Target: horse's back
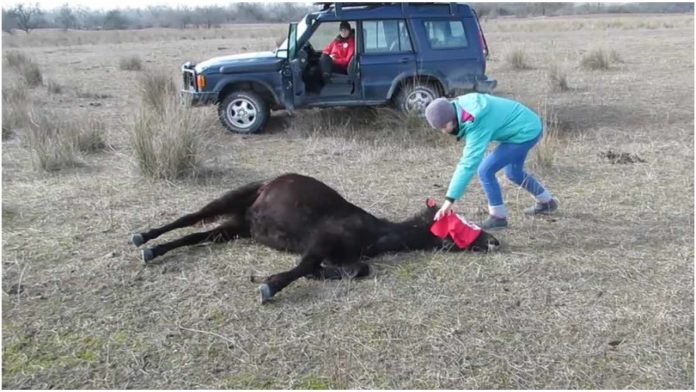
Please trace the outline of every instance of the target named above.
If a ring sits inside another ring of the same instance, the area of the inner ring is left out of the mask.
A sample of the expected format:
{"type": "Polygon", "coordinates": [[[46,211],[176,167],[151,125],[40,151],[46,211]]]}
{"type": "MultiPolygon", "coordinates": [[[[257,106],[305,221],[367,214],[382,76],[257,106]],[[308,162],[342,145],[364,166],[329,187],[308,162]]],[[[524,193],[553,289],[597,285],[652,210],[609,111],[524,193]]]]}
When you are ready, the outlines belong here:
{"type": "Polygon", "coordinates": [[[301,204],[320,211],[339,208],[341,209],[350,208],[356,208],[352,204],[346,201],[340,194],[330,187],[317,179],[299,174],[290,173],[279,176],[265,184],[262,188],[257,203],[262,203],[266,202],[285,205],[290,208],[301,204]]]}
{"type": "Polygon", "coordinates": [[[302,252],[310,240],[310,236],[330,219],[355,214],[365,214],[363,210],[347,201],[337,192],[319,180],[306,176],[291,173],[279,176],[263,185],[259,191],[259,195],[250,209],[250,219],[252,235],[256,240],[271,247],[296,252],[302,252]]]}

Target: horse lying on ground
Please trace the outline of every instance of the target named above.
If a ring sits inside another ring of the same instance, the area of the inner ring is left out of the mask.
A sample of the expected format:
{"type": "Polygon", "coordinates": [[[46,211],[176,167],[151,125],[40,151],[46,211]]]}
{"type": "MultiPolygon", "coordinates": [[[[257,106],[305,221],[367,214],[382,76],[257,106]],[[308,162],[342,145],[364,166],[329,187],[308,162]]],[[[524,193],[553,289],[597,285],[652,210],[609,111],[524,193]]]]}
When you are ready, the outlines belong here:
{"type": "MultiPolygon", "coordinates": [[[[429,231],[438,208],[432,203],[419,213],[404,222],[395,223],[380,219],[349,202],[327,185],[313,178],[296,174],[285,174],[268,181],[251,183],[231,191],[211,202],[195,213],[185,215],[171,223],[145,232],[131,234],[131,243],[139,246],[169,231],[226,216],[225,221],[213,230],[191,234],[173,241],[142,249],[142,258],[145,263],[178,247],[205,242],[226,242],[240,237],[250,238],[271,248],[301,254],[299,264],[288,271],[268,276],[259,287],[261,302],[265,302],[291,283],[301,277],[321,279],[340,279],[345,273],[344,266],[353,271],[354,278],[368,276],[371,271],[365,260],[386,252],[438,249],[446,251],[460,251],[449,238],[442,240],[429,231]]],[[[499,240],[483,231],[466,250],[482,252],[494,251],[499,245],[499,240]]]]}

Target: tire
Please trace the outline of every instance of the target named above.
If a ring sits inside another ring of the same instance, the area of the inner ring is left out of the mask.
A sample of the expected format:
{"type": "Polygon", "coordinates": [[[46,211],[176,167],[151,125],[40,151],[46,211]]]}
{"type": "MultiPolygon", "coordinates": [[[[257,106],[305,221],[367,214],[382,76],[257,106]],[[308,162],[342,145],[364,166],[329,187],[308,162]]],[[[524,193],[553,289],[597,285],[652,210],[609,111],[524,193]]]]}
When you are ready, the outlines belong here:
{"type": "Polygon", "coordinates": [[[223,126],[234,133],[248,134],[255,133],[261,130],[266,124],[270,115],[270,111],[267,103],[256,92],[243,90],[230,93],[224,99],[218,106],[218,116],[223,126]]]}
{"type": "Polygon", "coordinates": [[[415,114],[423,117],[426,106],[435,99],[441,96],[438,88],[431,83],[415,81],[417,82],[410,82],[403,85],[398,94],[395,101],[397,109],[404,113],[411,114],[415,114]]]}

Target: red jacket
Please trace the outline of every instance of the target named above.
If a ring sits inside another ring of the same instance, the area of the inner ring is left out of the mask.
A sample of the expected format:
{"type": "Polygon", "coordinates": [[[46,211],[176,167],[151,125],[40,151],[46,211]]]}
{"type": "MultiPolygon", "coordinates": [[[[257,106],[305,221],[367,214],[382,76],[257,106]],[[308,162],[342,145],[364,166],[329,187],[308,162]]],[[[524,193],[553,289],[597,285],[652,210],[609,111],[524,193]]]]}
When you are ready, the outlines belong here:
{"type": "Polygon", "coordinates": [[[354,54],[355,50],[355,40],[353,35],[345,39],[339,37],[333,40],[322,52],[328,55],[334,55],[333,62],[338,65],[346,69],[348,65],[354,54]]]}

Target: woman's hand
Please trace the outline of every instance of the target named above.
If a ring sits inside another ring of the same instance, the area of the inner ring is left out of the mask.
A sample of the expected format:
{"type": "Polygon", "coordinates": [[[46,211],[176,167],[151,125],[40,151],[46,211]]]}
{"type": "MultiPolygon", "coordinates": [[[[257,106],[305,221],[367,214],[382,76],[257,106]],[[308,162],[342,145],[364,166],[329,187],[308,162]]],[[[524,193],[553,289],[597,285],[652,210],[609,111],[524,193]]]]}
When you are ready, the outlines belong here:
{"type": "Polygon", "coordinates": [[[439,209],[435,215],[434,220],[434,221],[438,221],[440,219],[444,216],[452,213],[451,209],[453,203],[448,200],[446,200],[443,204],[441,208],[439,209]]]}

